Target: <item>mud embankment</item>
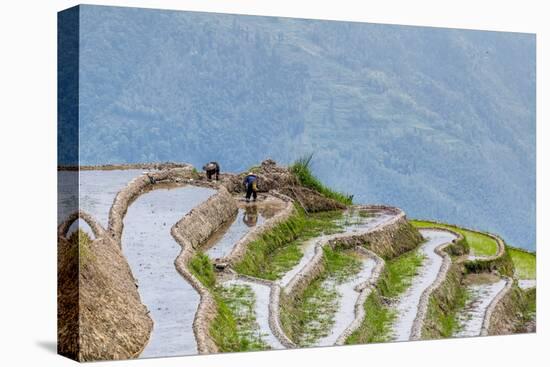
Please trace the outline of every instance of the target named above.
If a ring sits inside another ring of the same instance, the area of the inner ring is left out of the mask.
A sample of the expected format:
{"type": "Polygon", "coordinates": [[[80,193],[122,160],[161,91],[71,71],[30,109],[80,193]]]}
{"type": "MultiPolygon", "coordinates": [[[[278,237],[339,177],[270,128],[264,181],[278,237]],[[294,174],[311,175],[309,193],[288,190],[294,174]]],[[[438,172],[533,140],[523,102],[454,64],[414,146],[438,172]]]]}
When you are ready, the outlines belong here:
{"type": "Polygon", "coordinates": [[[419,250],[425,258],[419,273],[412,280],[411,286],[407,290],[400,298],[396,307],[398,315],[393,327],[395,340],[399,341],[419,339],[427,310],[429,298],[431,294],[444,280],[450,265],[450,260],[447,253],[442,250],[452,242],[457,237],[448,231],[430,230],[422,229],[421,234],[429,240],[421,246],[419,250]]]}
{"type": "Polygon", "coordinates": [[[327,246],[334,248],[352,249],[358,246],[362,246],[367,248],[382,257],[391,258],[399,255],[413,249],[422,241],[422,237],[419,232],[410,225],[407,220],[404,212],[397,208],[382,206],[360,206],[360,210],[375,210],[384,211],[390,213],[392,217],[382,222],[378,223],[373,227],[326,236],[315,239],[314,253],[309,262],[292,277],[284,287],[284,294],[301,294],[310,282],[318,277],[323,270],[323,252],[322,247],[327,246]]]}
{"type": "Polygon", "coordinates": [[[362,247],[357,247],[356,251],[361,252],[374,261],[375,265],[369,277],[362,283],[357,286],[354,290],[359,293],[354,306],[354,319],[338,337],[334,344],[337,345],[344,345],[347,338],[357,330],[361,325],[366,315],[364,305],[368,297],[375,288],[378,280],[384,268],[385,264],[383,259],[373,252],[362,247]]]}
{"type": "Polygon", "coordinates": [[[168,162],[162,163],[124,163],[118,164],[96,165],[65,166],[58,166],[58,171],[95,171],[124,170],[140,169],[147,170],[164,170],[178,168],[185,168],[192,167],[191,165],[186,163],[168,162]]]}
{"type": "Polygon", "coordinates": [[[453,237],[451,241],[436,248],[435,253],[443,259],[442,267],[440,268],[438,281],[423,293],[421,301],[421,313],[416,316],[413,337],[414,339],[429,338],[440,338],[446,333],[445,326],[440,322],[444,317],[452,313],[456,308],[461,292],[464,269],[462,263],[453,262],[450,255],[459,256],[463,256],[469,252],[469,247],[463,235],[455,231],[438,227],[424,229],[448,232],[453,237]]]}
{"type": "MultiPolygon", "coordinates": [[[[468,312],[468,320],[461,322],[462,330],[458,331],[457,336],[493,335],[511,333],[522,326],[523,318],[521,310],[523,306],[522,299],[522,292],[515,289],[513,280],[509,276],[513,271],[513,264],[506,248],[504,241],[498,236],[489,233],[479,232],[492,238],[497,245],[497,254],[489,256],[463,256],[468,247],[463,236],[459,232],[448,229],[446,230],[458,236],[453,245],[449,247],[444,251],[457,256],[451,264],[444,281],[433,292],[429,302],[426,320],[418,337],[431,338],[450,337],[445,332],[439,320],[443,319],[447,315],[457,312],[457,302],[464,284],[465,274],[493,274],[502,277],[501,281],[494,284],[482,284],[471,289],[478,292],[477,299],[471,300],[470,310],[463,310],[462,313],[468,312]]],[[[442,230],[437,227],[433,229],[442,230]]]]}
{"type": "Polygon", "coordinates": [[[173,226],[171,230],[172,236],[183,247],[175,262],[176,268],[185,279],[196,289],[200,296],[200,300],[193,324],[193,329],[197,343],[198,352],[202,354],[218,352],[218,348],[209,333],[210,326],[217,314],[217,304],[209,290],[189,270],[187,265],[201,244],[207,241],[222,225],[233,217],[237,211],[236,202],[224,187],[220,187],[219,191],[205,202],[192,210],[173,226]]]}
{"type": "Polygon", "coordinates": [[[307,264],[298,263],[298,268],[290,270],[293,275],[290,279],[285,275],[279,283],[284,285],[281,296],[281,304],[291,303],[302,295],[307,286],[321,275],[324,271],[323,252],[323,247],[328,246],[334,249],[363,249],[368,248],[367,255],[375,260],[376,264],[369,277],[356,289],[358,292],[355,304],[349,311],[353,316],[347,326],[334,339],[334,344],[343,344],[345,340],[361,323],[365,316],[363,305],[374,284],[378,278],[383,266],[383,262],[379,255],[390,257],[397,256],[418,246],[422,239],[420,233],[409,224],[404,213],[400,209],[386,206],[357,206],[362,211],[376,212],[384,219],[379,221],[375,220],[369,225],[346,228],[345,232],[332,235],[322,236],[311,240],[314,247],[312,256],[308,256],[307,264]]]}
{"type": "Polygon", "coordinates": [[[506,284],[493,300],[487,310],[480,335],[484,336],[489,335],[502,335],[511,334],[522,331],[528,321],[526,318],[527,294],[517,287],[515,280],[505,277],[506,284]]]}
{"type": "Polygon", "coordinates": [[[271,230],[281,223],[288,219],[293,214],[295,210],[292,200],[284,195],[275,192],[270,194],[283,202],[282,209],[277,212],[274,216],[268,219],[261,225],[254,227],[235,243],[232,249],[228,255],[222,258],[216,260],[216,264],[223,267],[233,265],[241,260],[245,254],[248,244],[260,238],[261,235],[271,230]]]}
{"type": "Polygon", "coordinates": [[[153,324],[146,307],[142,303],[130,268],[117,243],[109,237],[99,223],[86,213],[81,212],[71,215],[58,228],[58,353],[80,361],[106,360],[136,358],[141,353],[149,338],[153,324]],[[91,228],[95,238],[88,241],[81,241],[80,246],[75,233],[72,240],[65,238],[67,231],[73,222],[79,218],[85,221],[91,228]]]}
{"type": "MultiPolygon", "coordinates": [[[[138,357],[148,342],[152,328],[152,322],[146,307],[142,304],[131,269],[121,250],[121,241],[124,225],[124,218],[130,205],[143,193],[159,188],[165,188],[175,184],[192,183],[194,175],[191,166],[184,165],[181,167],[145,173],[131,180],[116,196],[109,212],[108,230],[103,230],[97,222],[89,221],[87,215],[72,215],[70,219],[80,217],[88,223],[96,238],[92,241],[91,250],[103,247],[96,255],[91,251],[93,261],[89,264],[96,264],[95,259],[105,259],[106,270],[101,265],[88,267],[95,274],[86,276],[86,269],[81,269],[80,274],[85,280],[80,283],[80,310],[94,310],[88,319],[81,311],[80,330],[90,329],[81,333],[78,342],[59,342],[63,344],[77,346],[77,357],[82,360],[123,359],[138,357]],[[125,285],[124,296],[117,294],[117,290],[125,285]],[[86,297],[86,288],[90,288],[88,293],[94,296],[86,297]],[[122,301],[124,305],[118,305],[117,301],[122,301]],[[131,287],[126,286],[131,281],[131,287]],[[145,316],[145,321],[139,318],[145,316]],[[115,247],[109,251],[105,249],[115,247]],[[110,255],[106,259],[103,255],[110,255]],[[113,301],[108,297],[114,297],[113,301]]],[[[224,212],[218,209],[205,214],[211,218],[195,225],[197,231],[187,240],[192,242],[204,234],[206,238],[212,234],[204,224],[211,223],[214,232],[226,218],[219,219],[225,213],[237,211],[231,196],[224,188],[220,188],[221,195],[232,204],[231,210],[224,212]]],[[[66,240],[61,236],[59,250],[63,253],[67,251],[66,240]]],[[[62,234],[71,224],[66,221],[59,226],[62,234]]],[[[60,332],[60,340],[63,340],[63,332],[60,332]]],[[[199,186],[212,186],[206,183],[199,186]]],[[[77,288],[76,293],[77,298],[79,293],[77,288]]],[[[197,284],[190,283],[196,288],[197,284]]],[[[75,350],[74,346],[68,349],[75,350]]],[[[178,271],[182,268],[180,264],[178,271]]]]}
{"type": "Polygon", "coordinates": [[[124,226],[123,221],[129,206],[137,197],[147,190],[154,188],[154,185],[162,183],[174,183],[189,179],[193,175],[191,167],[184,167],[167,170],[157,171],[143,174],[131,180],[124,189],[121,190],[116,196],[109,212],[109,216],[108,231],[110,236],[119,244],[124,226]]]}

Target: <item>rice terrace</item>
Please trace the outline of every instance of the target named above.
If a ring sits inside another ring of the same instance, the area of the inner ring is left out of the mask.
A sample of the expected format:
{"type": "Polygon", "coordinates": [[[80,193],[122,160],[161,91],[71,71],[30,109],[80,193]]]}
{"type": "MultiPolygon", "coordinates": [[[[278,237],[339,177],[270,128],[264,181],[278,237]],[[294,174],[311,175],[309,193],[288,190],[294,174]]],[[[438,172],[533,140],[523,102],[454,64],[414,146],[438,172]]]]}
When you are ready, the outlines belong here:
{"type": "Polygon", "coordinates": [[[88,5],[78,5],[58,12],[58,94],[57,159],[58,195],[58,353],[81,362],[337,346],[515,334],[536,332],[537,177],[536,172],[536,34],[318,19],[88,5]]]}
{"type": "Polygon", "coordinates": [[[178,163],[59,167],[59,184],[79,182],[78,198],[61,186],[58,235],[59,297],[59,335],[62,354],[84,361],[277,349],[534,332],[535,328],[535,254],[512,246],[494,234],[428,219],[411,219],[398,207],[368,203],[355,203],[351,195],[331,190],[310,173],[310,156],[285,168],[268,159],[242,173],[219,172],[218,181],[188,164],[178,163]],[[242,181],[251,172],[257,179],[257,200],[246,200],[242,181]],[[67,212],[72,199],[80,202],[79,211],[67,212]],[[73,304],[77,292],[79,305],[73,304]]]}

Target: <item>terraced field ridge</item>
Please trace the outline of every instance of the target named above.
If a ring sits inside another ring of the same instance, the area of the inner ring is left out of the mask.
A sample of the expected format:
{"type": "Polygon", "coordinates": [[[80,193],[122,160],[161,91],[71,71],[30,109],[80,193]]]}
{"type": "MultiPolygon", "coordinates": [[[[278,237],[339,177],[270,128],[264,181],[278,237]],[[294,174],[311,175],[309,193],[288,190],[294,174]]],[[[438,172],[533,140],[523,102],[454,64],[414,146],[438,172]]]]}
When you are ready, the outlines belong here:
{"type": "Polygon", "coordinates": [[[460,324],[460,326],[455,335],[459,337],[474,336],[481,336],[484,319],[491,303],[497,296],[501,292],[505,289],[506,284],[506,280],[496,277],[492,280],[483,280],[477,283],[474,283],[468,286],[467,290],[469,298],[463,310],[458,317],[460,324]]]}
{"type": "Polygon", "coordinates": [[[422,244],[418,250],[424,259],[418,275],[413,278],[411,286],[408,289],[400,298],[396,307],[397,313],[397,320],[393,326],[394,336],[394,340],[399,341],[410,340],[415,332],[414,328],[422,328],[418,324],[423,322],[423,314],[425,314],[427,305],[426,300],[430,295],[431,287],[437,287],[438,285],[446,275],[447,270],[443,257],[436,252],[437,249],[452,243],[458,237],[448,232],[428,229],[424,229],[420,231],[426,242],[422,244]]]}
{"type": "Polygon", "coordinates": [[[536,326],[536,254],[509,246],[497,235],[435,221],[409,221],[403,211],[389,205],[355,205],[350,195],[334,192],[310,174],[307,159],[285,168],[268,159],[252,169],[259,176],[259,194],[257,202],[244,202],[243,174],[221,173],[219,181],[211,181],[188,164],[142,164],[60,169],[58,224],[59,258],[59,352],[79,360],[117,359],[273,349],[532,332],[536,326]],[[78,318],[71,307],[76,296],[80,299],[82,314],[78,318]],[[73,210],[79,201],[80,210],[73,210]]]}

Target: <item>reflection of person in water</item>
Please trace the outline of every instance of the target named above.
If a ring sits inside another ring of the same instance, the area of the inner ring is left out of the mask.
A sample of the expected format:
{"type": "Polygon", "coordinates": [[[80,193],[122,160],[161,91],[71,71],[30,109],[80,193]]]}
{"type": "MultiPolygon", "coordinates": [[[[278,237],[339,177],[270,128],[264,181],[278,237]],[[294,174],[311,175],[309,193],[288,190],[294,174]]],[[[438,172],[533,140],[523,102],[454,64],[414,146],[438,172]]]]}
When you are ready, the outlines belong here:
{"type": "Polygon", "coordinates": [[[258,214],[257,207],[253,206],[255,207],[247,207],[243,216],[243,222],[249,227],[253,227],[257,224],[258,218],[258,214]]]}

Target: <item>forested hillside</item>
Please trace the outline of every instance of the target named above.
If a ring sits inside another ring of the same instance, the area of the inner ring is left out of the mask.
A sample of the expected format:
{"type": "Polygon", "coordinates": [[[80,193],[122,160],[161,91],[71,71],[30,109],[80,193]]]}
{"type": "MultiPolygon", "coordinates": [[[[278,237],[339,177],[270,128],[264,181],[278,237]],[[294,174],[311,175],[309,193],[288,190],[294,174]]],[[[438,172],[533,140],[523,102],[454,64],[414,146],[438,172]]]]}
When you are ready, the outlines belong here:
{"type": "Polygon", "coordinates": [[[499,233],[513,245],[535,249],[535,39],[533,35],[278,18],[83,6],[80,13],[80,164],[97,164],[166,161],[186,161],[198,166],[209,160],[219,160],[223,170],[238,171],[269,157],[286,164],[305,154],[314,153],[313,170],[323,181],[339,190],[355,194],[355,202],[385,203],[401,207],[412,217],[436,219],[499,233]]]}

